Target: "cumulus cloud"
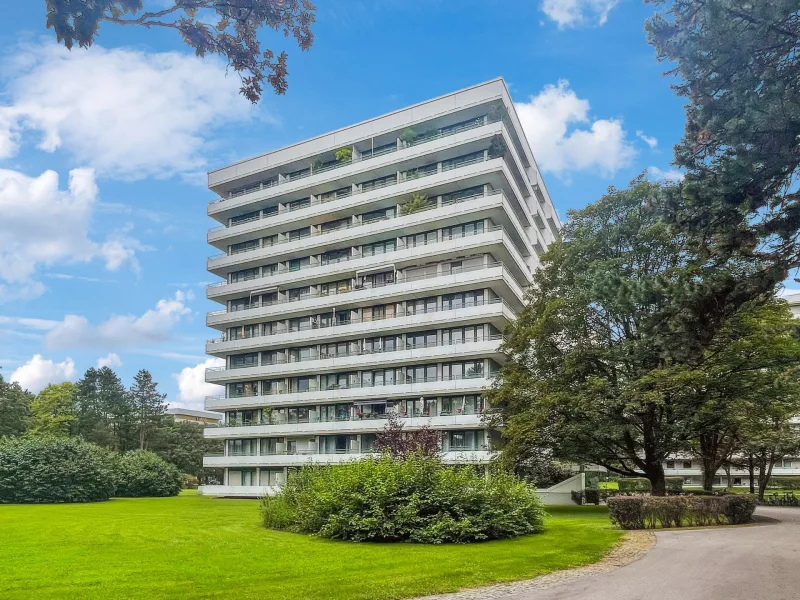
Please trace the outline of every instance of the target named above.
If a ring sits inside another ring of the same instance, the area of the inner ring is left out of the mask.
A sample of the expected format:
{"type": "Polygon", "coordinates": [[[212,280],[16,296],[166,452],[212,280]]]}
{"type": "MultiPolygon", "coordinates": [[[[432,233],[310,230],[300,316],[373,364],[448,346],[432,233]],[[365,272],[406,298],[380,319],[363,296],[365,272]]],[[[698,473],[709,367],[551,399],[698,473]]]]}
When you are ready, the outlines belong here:
{"type": "Polygon", "coordinates": [[[68,357],[62,362],[56,363],[52,360],[43,358],[41,354],[36,354],[28,361],[16,369],[11,376],[11,380],[19,383],[21,387],[33,393],[38,393],[50,383],[59,383],[64,381],[76,379],[77,375],[74,361],[68,357]]]}
{"type": "Polygon", "coordinates": [[[91,347],[108,348],[134,347],[169,340],[173,329],[184,317],[192,312],[185,303],[193,298],[192,294],[177,290],[173,298],[159,300],[154,309],[148,310],[140,316],[130,315],[114,315],[107,320],[97,325],[91,324],[86,317],[75,315],[66,315],[62,321],[48,331],[44,339],[46,347],[51,348],[91,347]]]}
{"type": "Polygon", "coordinates": [[[638,137],[648,145],[651,149],[656,147],[658,144],[657,138],[650,136],[646,135],[642,130],[637,130],[636,133],[637,137],[638,137]]]}
{"type": "Polygon", "coordinates": [[[122,363],[118,354],[112,352],[105,357],[98,358],[96,364],[97,368],[108,367],[113,368],[120,367],[122,363]]]}
{"type": "Polygon", "coordinates": [[[591,120],[589,116],[590,104],[588,100],[579,98],[566,80],[560,80],[557,85],[547,85],[538,95],[530,97],[528,102],[515,103],[520,121],[542,171],[549,171],[560,177],[569,177],[570,173],[578,171],[596,171],[605,176],[611,176],[621,168],[630,164],[636,153],[619,119],[605,119],[591,120]]]}
{"type": "Polygon", "coordinates": [[[145,249],[137,240],[125,234],[113,233],[104,241],[96,241],[89,238],[90,221],[97,203],[98,190],[95,180],[95,172],[89,168],[80,168],[70,171],[67,191],[59,189],[59,174],[49,170],[36,177],[29,177],[17,171],[0,169],[0,264],[0,300],[16,298],[24,299],[40,296],[45,290],[45,286],[34,278],[37,268],[66,263],[85,262],[94,259],[102,260],[108,270],[116,270],[127,263],[135,270],[139,270],[135,251],[145,249]]]}
{"type": "Polygon", "coordinates": [[[206,383],[205,378],[205,370],[212,367],[223,366],[226,362],[220,358],[210,358],[192,367],[185,367],[180,372],[173,375],[177,382],[179,390],[177,398],[181,405],[188,408],[204,409],[204,400],[206,396],[213,396],[221,393],[222,387],[216,384],[206,383]]]}
{"type": "Polygon", "coordinates": [[[683,179],[684,175],[681,171],[671,168],[664,170],[654,166],[650,166],[647,170],[652,179],[666,181],[670,181],[677,182],[683,179]]]}
{"type": "Polygon", "coordinates": [[[5,60],[8,104],[0,106],[0,159],[16,155],[26,134],[38,135],[38,147],[50,153],[62,147],[79,162],[93,167],[104,177],[135,179],[197,173],[206,169],[203,151],[206,144],[204,136],[214,128],[252,115],[252,107],[239,93],[239,77],[226,76],[225,64],[211,57],[201,58],[177,52],[152,53],[126,48],[108,49],[95,45],[88,51],[77,48],[71,51],[53,42],[21,47],[13,58],[5,60]]]}
{"type": "Polygon", "coordinates": [[[618,0],[543,0],[541,4],[542,11],[562,29],[581,26],[601,26],[607,22],[609,12],[617,5],[618,0]]]}

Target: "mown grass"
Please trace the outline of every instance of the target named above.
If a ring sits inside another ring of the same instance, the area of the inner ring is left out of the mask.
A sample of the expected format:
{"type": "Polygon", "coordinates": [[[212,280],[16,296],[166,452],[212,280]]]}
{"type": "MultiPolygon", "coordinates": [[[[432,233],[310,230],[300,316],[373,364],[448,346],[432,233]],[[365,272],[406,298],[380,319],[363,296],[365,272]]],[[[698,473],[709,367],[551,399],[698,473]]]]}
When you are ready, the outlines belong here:
{"type": "Polygon", "coordinates": [[[611,527],[604,507],[551,507],[544,533],[519,539],[468,545],[361,544],[323,540],[306,536],[265,530],[261,525],[257,501],[212,499],[191,494],[174,498],[142,499],[116,499],[105,503],[62,505],[0,505],[0,598],[11,599],[175,598],[344,599],[395,599],[456,590],[462,588],[531,577],[597,561],[619,540],[623,533],[611,527]]]}

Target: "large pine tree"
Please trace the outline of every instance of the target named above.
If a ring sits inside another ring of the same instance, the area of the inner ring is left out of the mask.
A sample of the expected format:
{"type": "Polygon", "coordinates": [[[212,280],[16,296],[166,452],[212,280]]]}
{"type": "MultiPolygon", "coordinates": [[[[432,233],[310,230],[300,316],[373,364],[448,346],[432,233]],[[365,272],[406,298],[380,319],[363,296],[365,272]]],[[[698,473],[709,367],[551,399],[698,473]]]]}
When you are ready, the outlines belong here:
{"type": "Polygon", "coordinates": [[[138,431],[139,449],[145,449],[152,434],[162,423],[166,408],[165,400],[166,394],[158,393],[158,384],[154,382],[150,373],[146,369],[141,369],[134,378],[134,382],[130,389],[130,396],[136,421],[136,426],[138,431]]]}

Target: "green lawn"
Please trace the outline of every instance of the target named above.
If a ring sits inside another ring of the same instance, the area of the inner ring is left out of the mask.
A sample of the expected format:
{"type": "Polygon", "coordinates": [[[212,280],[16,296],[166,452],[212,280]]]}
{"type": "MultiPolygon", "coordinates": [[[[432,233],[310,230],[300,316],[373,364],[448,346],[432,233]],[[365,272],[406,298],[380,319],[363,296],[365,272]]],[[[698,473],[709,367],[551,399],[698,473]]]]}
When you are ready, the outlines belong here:
{"type": "Polygon", "coordinates": [[[388,599],[451,591],[461,588],[536,576],[547,572],[598,561],[620,538],[623,533],[611,528],[604,507],[553,507],[543,534],[512,540],[469,545],[361,544],[329,541],[300,535],[268,531],[260,526],[258,501],[212,499],[190,494],[164,499],[116,499],[106,503],[67,505],[0,505],[0,598],[9,599],[171,598],[348,599],[388,599]]]}

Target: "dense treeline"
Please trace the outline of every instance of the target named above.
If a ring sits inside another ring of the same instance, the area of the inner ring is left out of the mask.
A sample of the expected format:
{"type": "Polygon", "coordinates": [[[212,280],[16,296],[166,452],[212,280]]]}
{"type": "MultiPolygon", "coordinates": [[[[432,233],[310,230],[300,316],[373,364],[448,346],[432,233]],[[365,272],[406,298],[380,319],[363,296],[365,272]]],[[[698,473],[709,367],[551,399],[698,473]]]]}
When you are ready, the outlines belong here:
{"type": "Polygon", "coordinates": [[[203,481],[211,475],[203,469],[202,458],[205,453],[221,451],[220,442],[203,438],[203,425],[189,422],[176,422],[171,415],[166,414],[165,394],[158,392],[158,385],[147,370],[142,369],[137,373],[131,386],[127,390],[118,375],[109,367],[89,368],[77,383],[67,382],[47,385],[37,396],[25,390],[15,382],[6,382],[0,374],[0,437],[37,436],[75,437],[113,451],[124,453],[136,450],[149,450],[173,465],[182,473],[194,476],[203,481]]]}

